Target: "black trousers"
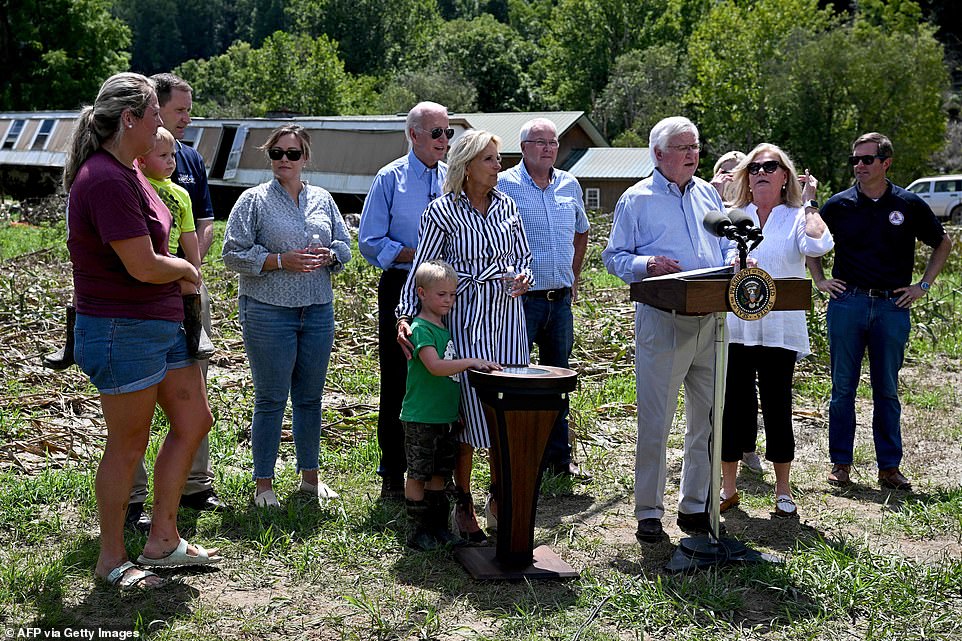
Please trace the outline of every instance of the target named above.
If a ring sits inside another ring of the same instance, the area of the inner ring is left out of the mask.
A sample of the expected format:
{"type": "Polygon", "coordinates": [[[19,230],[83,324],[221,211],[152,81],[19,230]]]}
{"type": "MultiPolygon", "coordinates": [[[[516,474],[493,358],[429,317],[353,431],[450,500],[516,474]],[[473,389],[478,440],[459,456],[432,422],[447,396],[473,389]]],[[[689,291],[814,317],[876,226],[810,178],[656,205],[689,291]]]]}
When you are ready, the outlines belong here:
{"type": "Polygon", "coordinates": [[[741,460],[743,451],[752,451],[745,449],[745,433],[757,434],[757,417],[760,398],[766,436],[766,459],[774,463],[787,463],[794,460],[795,444],[792,422],[792,385],[797,352],[782,348],[746,345],[731,343],[729,349],[722,440],[722,462],[735,462],[741,460]]]}
{"type": "Polygon", "coordinates": [[[403,476],[407,467],[405,450],[404,427],[399,418],[406,389],[407,360],[397,341],[397,334],[395,310],[399,302],[400,294],[408,276],[409,271],[398,269],[388,269],[382,273],[378,286],[378,325],[380,384],[380,397],[377,435],[381,456],[377,472],[382,477],[403,476]]]}

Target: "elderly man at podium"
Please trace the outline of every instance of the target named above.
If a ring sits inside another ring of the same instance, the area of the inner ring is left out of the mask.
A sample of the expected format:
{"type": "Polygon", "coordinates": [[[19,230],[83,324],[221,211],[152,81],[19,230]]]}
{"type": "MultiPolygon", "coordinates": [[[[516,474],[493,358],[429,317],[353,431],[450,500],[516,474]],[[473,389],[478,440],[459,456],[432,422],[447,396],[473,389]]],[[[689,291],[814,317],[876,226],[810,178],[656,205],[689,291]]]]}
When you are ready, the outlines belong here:
{"type": "MultiPolygon", "coordinates": [[[[662,526],[666,472],[666,444],[682,382],[685,386],[686,426],[677,525],[686,532],[708,533],[710,526],[708,511],[711,467],[709,457],[713,396],[715,323],[711,314],[699,316],[681,315],[636,302],[635,324],[636,346],[635,364],[638,412],[638,430],[635,471],[635,514],[638,521],[636,536],[641,542],[652,543],[666,538],[662,526]]],[[[733,242],[712,236],[702,225],[706,212],[723,210],[723,203],[714,186],[694,176],[698,166],[700,146],[697,127],[685,117],[669,117],[658,122],[650,132],[650,152],[656,168],[652,176],[630,187],[617,202],[609,243],[601,255],[608,271],[630,284],[647,278],[701,268],[721,266],[733,242]]]]}

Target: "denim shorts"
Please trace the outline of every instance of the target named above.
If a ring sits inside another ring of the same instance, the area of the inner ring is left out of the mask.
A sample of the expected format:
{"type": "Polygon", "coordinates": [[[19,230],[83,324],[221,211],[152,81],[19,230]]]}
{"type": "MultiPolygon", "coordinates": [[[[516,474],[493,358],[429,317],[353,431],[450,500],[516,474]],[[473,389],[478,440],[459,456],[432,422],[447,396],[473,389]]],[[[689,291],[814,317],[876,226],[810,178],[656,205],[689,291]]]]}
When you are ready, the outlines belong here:
{"type": "Polygon", "coordinates": [[[190,366],[194,361],[187,353],[186,338],[181,322],[120,318],[104,318],[76,314],[74,360],[102,395],[116,395],[144,390],[162,381],[169,370],[190,366]]]}

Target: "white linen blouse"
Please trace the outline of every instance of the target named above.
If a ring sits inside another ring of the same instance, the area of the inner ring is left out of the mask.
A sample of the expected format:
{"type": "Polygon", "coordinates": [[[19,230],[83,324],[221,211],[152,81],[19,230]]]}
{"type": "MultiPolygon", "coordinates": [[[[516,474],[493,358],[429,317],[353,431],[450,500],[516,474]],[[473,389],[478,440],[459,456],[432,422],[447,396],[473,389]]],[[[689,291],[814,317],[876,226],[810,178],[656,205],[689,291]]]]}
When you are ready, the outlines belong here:
{"type": "MultiPolygon", "coordinates": [[[[782,204],[774,208],[769,216],[763,229],[764,240],[748,254],[757,261],[758,265],[774,278],[806,277],[805,257],[820,257],[834,248],[834,241],[827,227],[820,238],[813,238],[805,234],[805,209],[782,204]]],[[[811,353],[804,310],[771,312],[761,319],[754,321],[745,321],[730,313],[726,316],[729,342],[752,346],[779,347],[796,352],[796,359],[800,360],[811,353]]],[[[758,224],[757,206],[750,204],[743,209],[758,224]]],[[[736,252],[729,252],[728,261],[732,261],[738,256],[736,252]]]]}

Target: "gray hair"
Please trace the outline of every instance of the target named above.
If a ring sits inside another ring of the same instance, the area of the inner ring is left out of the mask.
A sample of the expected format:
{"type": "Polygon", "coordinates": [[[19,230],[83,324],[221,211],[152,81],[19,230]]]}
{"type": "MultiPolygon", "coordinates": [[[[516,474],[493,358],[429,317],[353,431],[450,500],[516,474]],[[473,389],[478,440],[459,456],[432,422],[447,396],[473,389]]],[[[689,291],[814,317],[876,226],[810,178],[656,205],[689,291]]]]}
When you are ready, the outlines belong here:
{"type": "Polygon", "coordinates": [[[557,135],[557,127],[554,122],[546,118],[542,118],[535,118],[528,121],[520,128],[519,141],[523,142],[527,140],[530,130],[539,125],[544,125],[549,126],[555,131],[555,135],[557,135]]]}
{"type": "Polygon", "coordinates": [[[481,153],[492,140],[500,151],[501,141],[499,137],[488,131],[471,129],[467,131],[455,142],[449,153],[447,173],[443,185],[443,192],[458,194],[462,191],[467,174],[467,167],[470,162],[481,153]]]}
{"type": "Polygon", "coordinates": [[[437,112],[443,113],[447,115],[447,108],[438,103],[429,101],[422,101],[414,106],[407,114],[405,125],[405,136],[410,146],[412,142],[410,131],[413,128],[418,128],[422,125],[424,118],[428,113],[437,112]]]}
{"type": "Polygon", "coordinates": [[[697,142],[699,138],[698,130],[694,123],[687,118],[680,116],[674,116],[663,119],[654,125],[650,132],[649,141],[649,151],[652,162],[655,166],[659,166],[655,153],[656,148],[662,151],[666,150],[668,140],[672,137],[682,133],[689,132],[693,133],[697,142]]]}

